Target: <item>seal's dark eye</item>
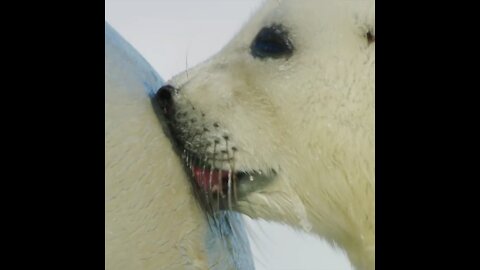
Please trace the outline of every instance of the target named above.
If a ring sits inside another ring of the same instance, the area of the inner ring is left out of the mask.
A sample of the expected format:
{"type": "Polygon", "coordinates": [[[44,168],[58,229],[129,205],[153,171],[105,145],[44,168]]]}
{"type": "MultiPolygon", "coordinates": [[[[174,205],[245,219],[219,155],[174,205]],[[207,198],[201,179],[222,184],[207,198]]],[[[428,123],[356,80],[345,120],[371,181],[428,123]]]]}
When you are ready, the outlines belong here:
{"type": "Polygon", "coordinates": [[[262,59],[267,58],[278,58],[285,57],[287,58],[291,56],[294,48],[291,41],[289,40],[288,33],[281,25],[273,25],[271,26],[262,28],[253,41],[250,47],[252,56],[258,58],[262,59]]]}

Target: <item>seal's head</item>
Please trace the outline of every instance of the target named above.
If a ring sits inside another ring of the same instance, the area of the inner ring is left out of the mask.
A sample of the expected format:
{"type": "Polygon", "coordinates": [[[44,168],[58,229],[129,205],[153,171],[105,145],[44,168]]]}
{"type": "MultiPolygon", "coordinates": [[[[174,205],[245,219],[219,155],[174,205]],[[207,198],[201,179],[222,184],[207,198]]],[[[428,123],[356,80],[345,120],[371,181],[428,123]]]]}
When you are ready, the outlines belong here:
{"type": "Polygon", "coordinates": [[[374,2],[370,0],[316,0],[272,0],[267,2],[226,47],[212,58],[196,67],[176,76],[158,91],[156,99],[168,124],[167,128],[190,175],[197,194],[207,210],[214,213],[216,209],[230,208],[251,216],[282,222],[316,233],[346,249],[352,261],[361,268],[365,265],[373,265],[374,233],[374,81],[375,46],[374,2]]]}

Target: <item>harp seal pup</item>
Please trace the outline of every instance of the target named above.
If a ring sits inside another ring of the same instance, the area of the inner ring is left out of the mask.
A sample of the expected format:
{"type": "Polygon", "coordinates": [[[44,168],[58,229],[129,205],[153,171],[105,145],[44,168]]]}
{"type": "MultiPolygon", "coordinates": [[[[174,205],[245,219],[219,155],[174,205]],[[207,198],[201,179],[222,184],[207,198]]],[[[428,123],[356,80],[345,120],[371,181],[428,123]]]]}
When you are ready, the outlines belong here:
{"type": "Polygon", "coordinates": [[[266,2],[225,48],[213,57],[191,69],[172,78],[156,94],[156,98],[168,123],[168,130],[206,212],[213,213],[223,209],[231,209],[252,217],[280,222],[319,235],[334,245],[344,249],[353,266],[358,270],[375,269],[375,190],[374,121],[375,59],[375,2],[370,0],[271,0],[266,2]]]}

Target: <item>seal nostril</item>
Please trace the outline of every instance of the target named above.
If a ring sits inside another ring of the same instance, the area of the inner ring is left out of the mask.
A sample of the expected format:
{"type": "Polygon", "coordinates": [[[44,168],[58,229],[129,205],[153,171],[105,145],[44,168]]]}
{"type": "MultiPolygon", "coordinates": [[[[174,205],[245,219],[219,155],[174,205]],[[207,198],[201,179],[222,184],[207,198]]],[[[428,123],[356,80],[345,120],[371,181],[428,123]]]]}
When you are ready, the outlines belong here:
{"type": "Polygon", "coordinates": [[[175,89],[173,86],[169,85],[163,85],[157,92],[155,96],[156,99],[159,103],[162,108],[165,115],[167,116],[171,116],[173,112],[173,93],[175,89]]]}
{"type": "Polygon", "coordinates": [[[174,88],[170,85],[164,85],[157,91],[156,96],[157,100],[161,102],[170,102],[172,99],[172,93],[174,90],[174,88]]]}

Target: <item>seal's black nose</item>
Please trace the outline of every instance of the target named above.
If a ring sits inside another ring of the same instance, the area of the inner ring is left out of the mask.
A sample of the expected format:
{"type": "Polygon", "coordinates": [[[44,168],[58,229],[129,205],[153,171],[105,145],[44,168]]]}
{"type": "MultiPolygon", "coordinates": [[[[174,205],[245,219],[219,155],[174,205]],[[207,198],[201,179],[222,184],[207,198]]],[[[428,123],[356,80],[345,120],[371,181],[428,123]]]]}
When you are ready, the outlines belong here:
{"type": "Polygon", "coordinates": [[[174,86],[168,85],[163,85],[157,92],[155,96],[156,99],[162,109],[163,113],[164,113],[165,117],[170,118],[173,116],[173,93],[175,90],[174,86]]]}

